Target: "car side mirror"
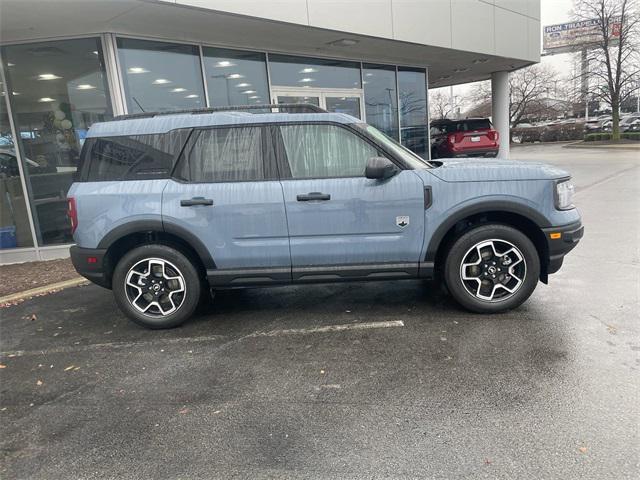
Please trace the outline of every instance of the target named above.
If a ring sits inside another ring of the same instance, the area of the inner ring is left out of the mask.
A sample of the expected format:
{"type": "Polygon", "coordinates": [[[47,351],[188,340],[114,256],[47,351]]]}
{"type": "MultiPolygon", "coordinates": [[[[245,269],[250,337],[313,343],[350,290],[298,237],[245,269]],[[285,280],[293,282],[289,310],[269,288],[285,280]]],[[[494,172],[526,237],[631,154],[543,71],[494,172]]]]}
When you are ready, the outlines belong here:
{"type": "Polygon", "coordinates": [[[382,180],[387,179],[395,175],[399,170],[397,166],[388,159],[383,157],[373,157],[368,160],[365,171],[365,178],[382,180]]]}

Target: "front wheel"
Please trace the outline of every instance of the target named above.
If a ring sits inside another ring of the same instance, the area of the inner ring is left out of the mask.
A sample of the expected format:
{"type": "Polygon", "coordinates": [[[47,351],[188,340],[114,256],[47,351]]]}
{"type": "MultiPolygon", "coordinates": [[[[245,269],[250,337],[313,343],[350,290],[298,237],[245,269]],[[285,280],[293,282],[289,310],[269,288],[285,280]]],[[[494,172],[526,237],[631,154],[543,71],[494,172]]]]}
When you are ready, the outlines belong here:
{"type": "Polygon", "coordinates": [[[150,244],[138,247],[124,255],[115,268],[112,282],[115,299],[120,309],[134,322],[145,327],[155,329],[175,327],[185,322],[194,312],[200,300],[201,282],[197,271],[192,262],[178,250],[165,245],[150,244]]]}
{"type": "Polygon", "coordinates": [[[537,251],[532,242],[520,231],[506,225],[490,224],[474,228],[456,240],[449,251],[445,266],[445,281],[450,292],[457,302],[469,310],[480,313],[497,313],[518,307],[531,295],[537,284],[540,273],[540,263],[537,251]]]}

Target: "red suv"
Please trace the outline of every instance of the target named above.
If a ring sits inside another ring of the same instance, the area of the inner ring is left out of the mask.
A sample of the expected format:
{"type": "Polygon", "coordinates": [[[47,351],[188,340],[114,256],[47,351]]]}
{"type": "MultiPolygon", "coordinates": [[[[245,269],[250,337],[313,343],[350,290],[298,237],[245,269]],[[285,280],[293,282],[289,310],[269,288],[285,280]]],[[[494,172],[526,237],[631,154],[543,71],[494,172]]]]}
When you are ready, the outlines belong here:
{"type": "Polygon", "coordinates": [[[494,130],[489,119],[481,118],[469,118],[458,120],[438,120],[431,122],[431,158],[472,157],[496,157],[499,149],[499,137],[498,132],[494,130]]]}

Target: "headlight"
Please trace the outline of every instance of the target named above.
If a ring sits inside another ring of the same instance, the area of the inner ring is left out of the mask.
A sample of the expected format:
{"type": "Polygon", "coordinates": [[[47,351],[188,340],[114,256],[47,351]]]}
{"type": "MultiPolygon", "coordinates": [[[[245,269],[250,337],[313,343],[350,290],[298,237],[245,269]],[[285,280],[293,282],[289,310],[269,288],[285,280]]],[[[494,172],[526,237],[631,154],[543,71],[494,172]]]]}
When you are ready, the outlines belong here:
{"type": "Polygon", "coordinates": [[[560,210],[567,210],[573,208],[573,199],[575,188],[568,178],[567,180],[562,180],[556,183],[556,193],[555,198],[556,208],[560,210]]]}

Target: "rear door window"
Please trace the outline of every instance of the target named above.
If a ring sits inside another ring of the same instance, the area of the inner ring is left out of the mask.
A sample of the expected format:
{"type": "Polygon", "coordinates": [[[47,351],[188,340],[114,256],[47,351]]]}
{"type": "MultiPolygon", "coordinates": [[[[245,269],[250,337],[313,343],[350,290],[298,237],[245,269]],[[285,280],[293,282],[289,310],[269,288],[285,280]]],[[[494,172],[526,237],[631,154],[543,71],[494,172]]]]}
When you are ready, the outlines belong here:
{"type": "Polygon", "coordinates": [[[176,173],[177,178],[187,181],[206,183],[251,181],[264,180],[265,176],[263,145],[264,129],[260,126],[250,126],[246,127],[230,127],[206,129],[196,132],[194,138],[185,149],[184,159],[180,163],[176,173]]]}

